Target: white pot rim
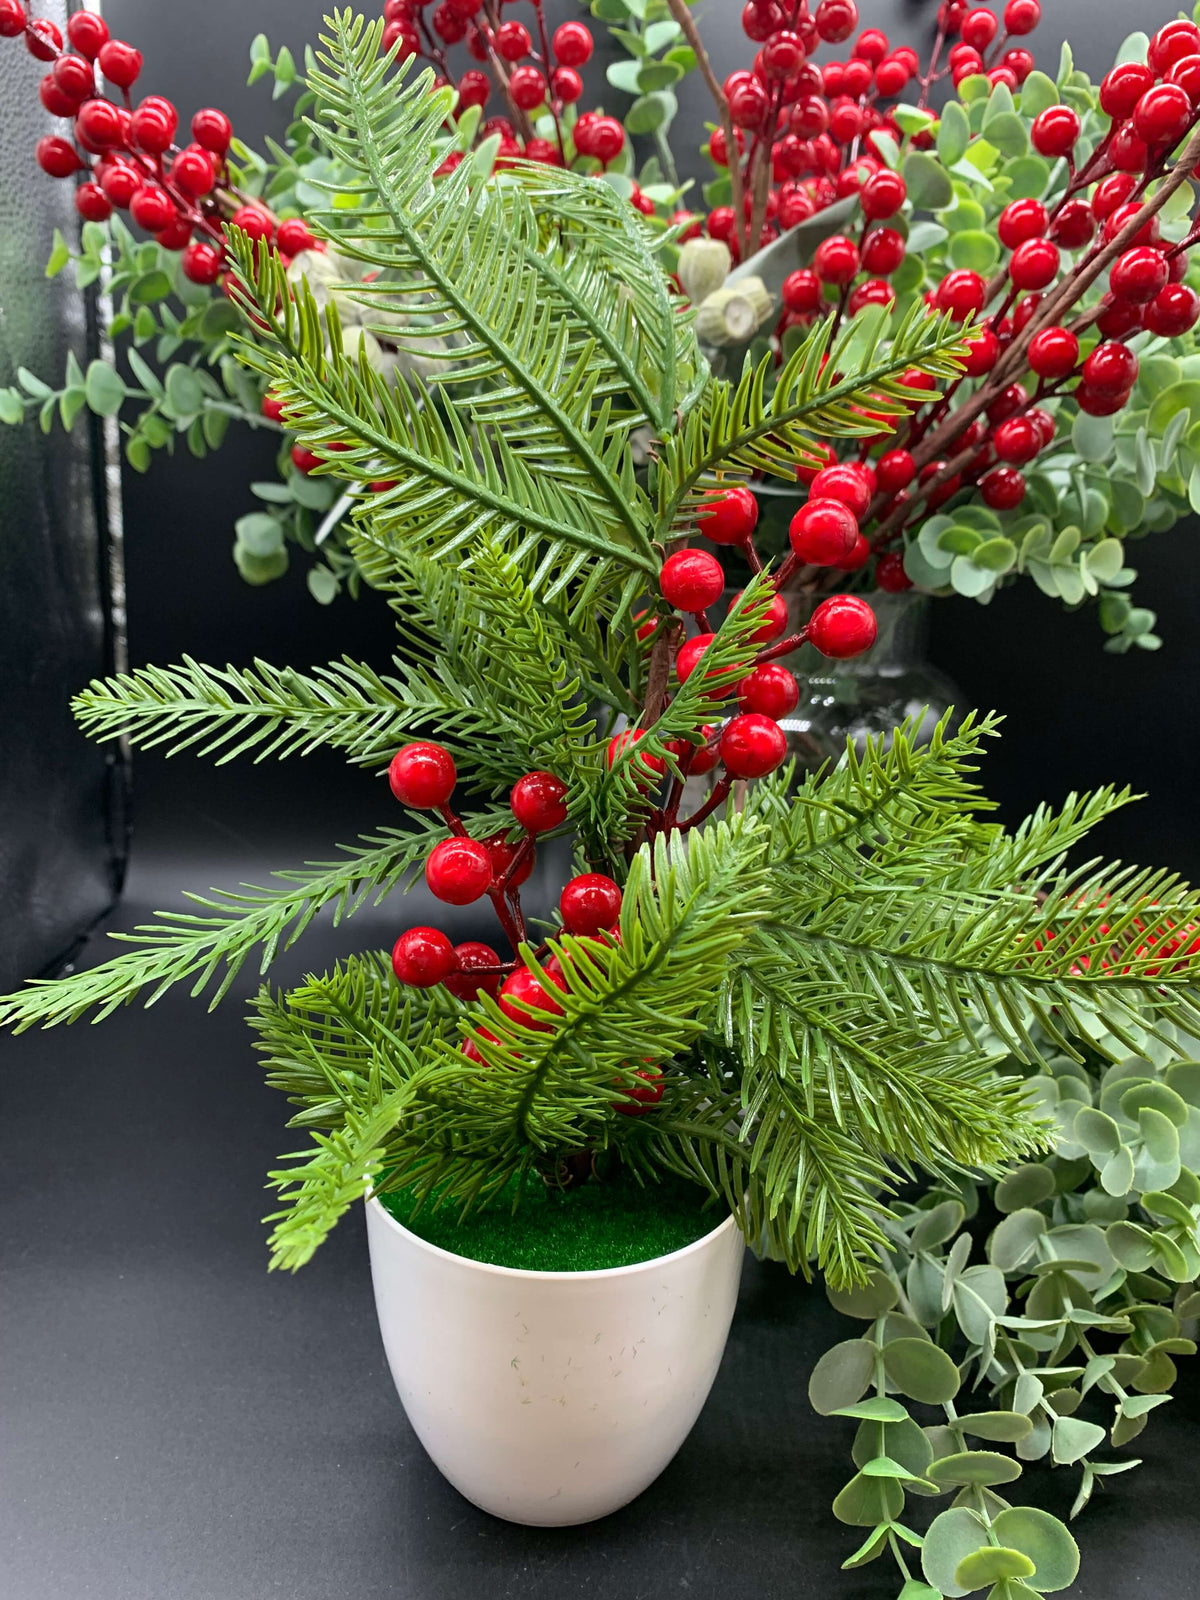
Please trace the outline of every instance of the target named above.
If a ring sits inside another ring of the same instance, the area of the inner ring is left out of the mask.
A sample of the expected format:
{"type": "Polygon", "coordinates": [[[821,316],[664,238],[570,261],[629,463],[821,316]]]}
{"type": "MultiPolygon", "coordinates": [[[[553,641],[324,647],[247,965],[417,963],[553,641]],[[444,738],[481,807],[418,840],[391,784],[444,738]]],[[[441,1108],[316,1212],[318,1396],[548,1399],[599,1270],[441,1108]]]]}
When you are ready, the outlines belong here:
{"type": "Polygon", "coordinates": [[[618,1279],[657,1268],[664,1263],[677,1263],[694,1253],[699,1253],[714,1242],[721,1234],[737,1228],[737,1218],[731,1213],[716,1227],[689,1244],[667,1254],[612,1268],[565,1271],[514,1268],[483,1261],[436,1246],[405,1227],[384,1207],[378,1197],[373,1194],[366,1198],[366,1207],[374,1209],[381,1220],[411,1245],[433,1257],[448,1262],[468,1265],[480,1272],[504,1278],[534,1280],[538,1282],[571,1282],[618,1279]]]}

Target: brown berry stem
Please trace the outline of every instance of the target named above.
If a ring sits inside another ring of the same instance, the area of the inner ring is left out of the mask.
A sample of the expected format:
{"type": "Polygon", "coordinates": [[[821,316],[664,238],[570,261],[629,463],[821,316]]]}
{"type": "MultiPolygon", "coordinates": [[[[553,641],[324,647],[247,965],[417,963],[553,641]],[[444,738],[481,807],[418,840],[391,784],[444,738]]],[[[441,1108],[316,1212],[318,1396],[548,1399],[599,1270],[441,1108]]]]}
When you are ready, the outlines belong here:
{"type": "Polygon", "coordinates": [[[666,0],[673,18],[679,26],[696,57],[698,68],[716,106],[725,136],[728,167],[731,179],[732,199],[735,221],[735,239],[740,242],[746,220],[744,214],[744,194],[735,132],[728,101],[713,68],[686,0],[666,0]]]}

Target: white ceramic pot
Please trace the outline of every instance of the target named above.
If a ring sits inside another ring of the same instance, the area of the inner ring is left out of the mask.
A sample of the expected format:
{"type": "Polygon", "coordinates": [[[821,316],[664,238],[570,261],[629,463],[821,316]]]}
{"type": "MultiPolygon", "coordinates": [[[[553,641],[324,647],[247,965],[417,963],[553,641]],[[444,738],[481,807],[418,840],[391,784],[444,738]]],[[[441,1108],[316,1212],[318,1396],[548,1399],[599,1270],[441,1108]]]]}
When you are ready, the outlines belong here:
{"type": "Polygon", "coordinates": [[[661,1473],[690,1432],[709,1393],[724,1350],[739,1285],[744,1246],[733,1217],[680,1251],[632,1266],[576,1273],[517,1270],[473,1261],[428,1244],[396,1222],[377,1200],[367,1201],[368,1236],[376,1304],[392,1376],[411,1424],[439,1470],[466,1498],[498,1517],[529,1525],[569,1525],[595,1520],[631,1501],[661,1473]]]}

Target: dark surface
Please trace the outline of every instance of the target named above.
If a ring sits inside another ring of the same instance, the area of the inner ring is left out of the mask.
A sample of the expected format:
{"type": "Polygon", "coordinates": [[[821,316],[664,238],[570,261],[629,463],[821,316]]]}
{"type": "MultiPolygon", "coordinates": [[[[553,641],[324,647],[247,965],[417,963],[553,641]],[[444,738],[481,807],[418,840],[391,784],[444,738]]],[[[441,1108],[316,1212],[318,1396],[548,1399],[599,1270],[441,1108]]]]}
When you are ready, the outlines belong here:
{"type": "MultiPolygon", "coordinates": [[[[264,1173],[296,1138],[281,1131],[283,1103],[260,1084],[236,1000],[210,1015],[181,995],[113,1018],[96,1031],[60,1031],[5,1041],[0,1096],[0,1168],[5,1186],[0,1260],[0,1592],[6,1600],[454,1600],[485,1593],[492,1600],[638,1600],[684,1594],[699,1600],[891,1600],[900,1585],[882,1563],[854,1574],[837,1570],[859,1539],[832,1519],[827,1506],[848,1475],[851,1425],[814,1417],[804,1399],[808,1371],[823,1347],[860,1331],[780,1268],[747,1262],[739,1311],[715,1391],[694,1432],[664,1476],[630,1508],[579,1530],[523,1530],[476,1511],[442,1480],[411,1433],[390,1382],[374,1317],[361,1216],[355,1212],[297,1278],[266,1274],[264,1173]]],[[[1073,1600],[1194,1600],[1197,1390],[1186,1374],[1180,1400],[1155,1414],[1135,1449],[1146,1463],[1102,1494],[1076,1526],[1086,1557],[1073,1600]]],[[[379,922],[366,918],[348,931],[314,930],[305,960],[322,966],[355,943],[385,937],[379,922]]],[[[1045,1505],[1065,1512],[1078,1473],[1032,1469],[1024,1486],[1045,1505]]],[[[121,919],[128,927],[144,909],[131,900],[121,919]]]]}
{"type": "MultiPolygon", "coordinates": [[[[68,706],[69,695],[91,676],[109,669],[111,646],[104,518],[95,490],[103,488],[99,431],[82,422],[72,434],[40,432],[35,413],[20,427],[0,424],[0,906],[21,908],[21,916],[0,916],[0,991],[56,961],[113,901],[124,843],[118,814],[120,770],[76,731],[68,706]]],[[[33,147],[50,123],[36,96],[43,67],[15,40],[0,41],[5,74],[0,95],[0,388],[12,385],[21,366],[59,386],[70,349],[86,365],[90,345],[84,304],[67,273],[51,284],[43,276],[55,226],[72,238],[77,225],[69,184],[52,182],[34,165],[33,147]]],[[[40,12],[63,25],[67,7],[54,0],[40,12]]]]}

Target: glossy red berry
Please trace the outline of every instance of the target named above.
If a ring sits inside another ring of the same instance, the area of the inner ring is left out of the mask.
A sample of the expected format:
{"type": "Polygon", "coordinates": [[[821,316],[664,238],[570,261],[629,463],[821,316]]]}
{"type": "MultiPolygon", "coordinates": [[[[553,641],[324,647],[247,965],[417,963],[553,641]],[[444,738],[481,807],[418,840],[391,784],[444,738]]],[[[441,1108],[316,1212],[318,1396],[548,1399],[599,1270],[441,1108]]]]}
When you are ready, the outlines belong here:
{"type": "Polygon", "coordinates": [[[588,153],[606,165],[617,158],[624,147],[625,137],[623,126],[615,117],[600,117],[590,127],[588,153]]]}
{"type": "Polygon", "coordinates": [[[641,1081],[633,1087],[622,1086],[623,1097],[614,1103],[613,1111],[628,1116],[640,1116],[645,1114],[649,1108],[661,1102],[665,1091],[665,1077],[660,1071],[640,1067],[633,1075],[641,1081]]]}
{"type": "Polygon", "coordinates": [[[568,792],[567,785],[553,773],[538,770],[526,774],[518,779],[511,792],[510,805],[517,823],[528,832],[534,834],[546,832],[558,827],[566,820],[568,812],[566,797],[568,792]]]}
{"type": "Polygon", "coordinates": [[[1164,337],[1174,337],[1190,330],[1200,317],[1200,298],[1193,289],[1182,283],[1172,283],[1163,288],[1147,307],[1145,315],[1145,325],[1151,332],[1164,337]]]}
{"type": "Polygon", "coordinates": [[[63,179],[82,169],[83,163],[73,145],[67,140],[57,136],[45,136],[38,140],[35,151],[37,163],[41,169],[51,177],[63,179]]]}
{"type": "Polygon", "coordinates": [[[875,87],[878,94],[886,99],[898,96],[908,84],[912,74],[907,62],[894,55],[880,62],[875,71],[875,87]]]}
{"type": "Polygon", "coordinates": [[[121,143],[123,129],[120,115],[116,107],[106,100],[96,98],[84,102],[77,112],[75,122],[76,136],[84,148],[94,153],[100,153],[121,143]]]}
{"type": "Polygon", "coordinates": [[[1078,250],[1089,244],[1095,234],[1095,222],[1093,213],[1087,201],[1081,198],[1067,200],[1061,207],[1053,225],[1053,237],[1062,247],[1071,250],[1078,250]]]}
{"type": "Polygon", "coordinates": [[[494,34],[494,46],[497,54],[504,60],[511,63],[519,62],[532,52],[532,41],[528,30],[520,21],[510,20],[501,24],[494,34]]]}
{"type": "Polygon", "coordinates": [[[290,258],[317,247],[317,242],[302,218],[296,217],[280,222],[276,231],[276,243],[281,253],[290,258]]]}
{"type": "Polygon", "coordinates": [[[1034,458],[1041,448],[1041,439],[1036,425],[1026,416],[1009,418],[996,428],[993,435],[993,442],[998,458],[1015,466],[1023,465],[1034,458]]]}
{"type": "Polygon", "coordinates": [[[223,157],[233,137],[232,123],[225,113],[215,108],[203,108],[195,113],[191,121],[192,137],[199,146],[215,155],[223,157]]]}
{"type": "Polygon", "coordinates": [[[1110,416],[1123,408],[1127,402],[1128,396],[1124,394],[1100,396],[1081,383],[1074,392],[1072,397],[1077,403],[1081,411],[1093,416],[1110,416]]]}
{"type": "Polygon", "coordinates": [[[1131,120],[1116,128],[1108,142],[1108,157],[1112,166],[1121,172],[1139,174],[1145,171],[1149,157],[1149,148],[1138,135],[1131,120]]]}
{"type": "Polygon", "coordinates": [[[979,488],[984,504],[994,510],[1011,510],[1018,506],[1024,497],[1026,488],[1025,479],[1019,471],[1009,466],[998,466],[993,468],[981,478],[979,488]]]}
{"type": "Polygon", "coordinates": [[[899,174],[886,169],[876,173],[865,183],[860,191],[860,203],[865,217],[872,220],[883,220],[889,218],[899,211],[907,196],[907,188],[904,178],[899,174]]]}
{"type": "Polygon", "coordinates": [[[961,22],[960,34],[964,44],[980,52],[986,51],[997,35],[999,25],[995,14],[985,7],[979,7],[968,12],[961,22]]]}
{"type": "Polygon", "coordinates": [[[48,73],[43,78],[39,86],[39,98],[43,107],[50,115],[61,118],[73,117],[79,101],[74,99],[58,85],[52,73],[48,73]]]}
{"type": "Polygon", "coordinates": [[[782,29],[776,33],[765,43],[761,52],[761,62],[768,79],[779,81],[792,78],[805,61],[806,55],[802,37],[792,29],[782,29]]]}
{"type": "Polygon", "coordinates": [[[785,22],[784,13],[776,0],[749,0],[742,10],[741,19],[743,31],[753,42],[763,44],[774,33],[783,27],[785,22]]]}
{"type": "Polygon", "coordinates": [[[748,675],[738,682],[737,691],[739,705],[743,711],[757,713],[776,720],[788,715],[799,703],[799,687],[794,675],[779,663],[767,662],[757,667],[748,675]]]}
{"type": "Polygon", "coordinates": [[[810,487],[810,501],[825,498],[839,501],[849,509],[857,520],[864,517],[871,502],[872,492],[866,473],[859,467],[852,464],[838,464],[824,468],[816,474],[810,487]]]}
{"type": "Polygon", "coordinates": [[[27,21],[27,15],[19,0],[0,0],[0,37],[18,37],[24,32],[27,21]]]}
{"type": "Polygon", "coordinates": [[[788,311],[801,315],[814,312],[822,305],[823,298],[821,282],[812,270],[801,268],[793,271],[784,278],[781,291],[784,305],[788,311]]]}
{"type": "Polygon", "coordinates": [[[531,65],[516,67],[510,76],[509,91],[515,104],[523,110],[530,111],[542,105],[547,98],[547,83],[539,68],[531,65]]]}
{"type": "Polygon", "coordinates": [[[498,995],[503,978],[499,972],[482,970],[500,966],[500,959],[496,951],[481,941],[466,941],[455,946],[453,950],[455,965],[443,981],[447,989],[459,999],[469,1003],[477,999],[480,994],[498,995]]]}
{"type": "Polygon", "coordinates": [[[703,611],[719,598],[725,587],[724,571],[716,557],[702,550],[689,549],[676,552],[664,563],[660,577],[661,591],[668,604],[680,610],[693,613],[703,611]]]}
{"type": "Polygon", "coordinates": [[[1059,247],[1048,239],[1030,239],[1016,248],[1009,262],[1009,273],[1012,284],[1017,290],[1039,290],[1048,286],[1058,274],[1060,262],[1059,247]]]}
{"type": "Polygon", "coordinates": [[[1004,32],[1014,36],[1023,36],[1035,31],[1041,19],[1041,8],[1039,0],[1008,0],[1003,13],[1004,32]]]}
{"type": "Polygon", "coordinates": [[[430,988],[445,981],[456,968],[457,960],[454,948],[445,934],[435,927],[419,926],[408,930],[397,939],[392,951],[392,965],[395,976],[402,984],[420,988],[430,988]]]}
{"type": "MultiPolygon", "coordinates": [[[[501,1011],[515,1023],[536,1032],[549,1031],[552,1024],[544,1014],[548,1013],[550,1017],[563,1015],[562,1008],[527,966],[520,966],[503,981],[497,1000],[501,1011]]],[[[566,987],[561,978],[548,968],[544,968],[548,980],[561,989],[566,987]]]]}
{"type": "Polygon", "coordinates": [[[222,252],[212,244],[204,241],[194,241],[188,245],[183,254],[181,265],[182,272],[190,281],[201,284],[212,284],[216,282],[222,269],[223,261],[222,252]]]}
{"type": "Polygon", "coordinates": [[[912,582],[905,571],[903,553],[896,551],[889,551],[880,556],[876,564],[875,580],[878,588],[887,593],[900,593],[913,588],[912,582]]]}
{"type": "Polygon", "coordinates": [[[1034,119],[1030,132],[1031,142],[1039,154],[1052,159],[1066,155],[1074,147],[1080,132],[1080,122],[1078,114],[1069,106],[1058,104],[1047,108],[1034,119]]]}
{"type": "Polygon", "coordinates": [[[991,371],[999,357],[1000,349],[999,340],[991,328],[984,327],[973,333],[966,343],[967,352],[964,362],[964,371],[967,376],[980,377],[991,371]]]}
{"type": "Polygon", "coordinates": [[[140,172],[130,165],[120,162],[115,162],[110,165],[105,165],[100,180],[100,185],[106,197],[112,205],[120,209],[127,209],[134,195],[140,187],[142,181],[140,172]]]}
{"type": "Polygon", "coordinates": [[[133,220],[147,232],[156,233],[166,227],[175,215],[174,203],[164,189],[154,184],[143,184],[133,196],[130,207],[133,220]]]}
{"type": "Polygon", "coordinates": [[[986,282],[980,274],[969,269],[956,269],[943,278],[936,291],[936,303],[939,310],[949,312],[954,320],[961,321],[981,310],[986,296],[986,282]]]}
{"type": "Polygon", "coordinates": [[[235,211],[230,219],[232,225],[242,230],[251,240],[258,242],[271,237],[274,226],[272,219],[259,205],[248,204],[240,207],[235,211]]]}
{"type": "Polygon", "coordinates": [[[27,23],[25,35],[26,48],[36,59],[48,62],[56,57],[62,47],[62,36],[60,30],[53,21],[43,18],[30,18],[27,23]]]}
{"type": "Polygon", "coordinates": [[[1046,232],[1049,220],[1048,210],[1042,202],[1034,198],[1022,198],[1008,204],[1000,214],[997,225],[998,238],[1006,248],[1013,250],[1028,239],[1042,237],[1046,232]]]}
{"type": "Polygon", "coordinates": [[[426,861],[425,870],[426,883],[435,897],[449,904],[464,905],[478,900],[490,887],[493,875],[491,859],[485,845],[472,839],[455,836],[443,841],[434,847],[426,861]]]}
{"type": "Polygon", "coordinates": [[[779,724],[770,717],[759,713],[750,712],[734,717],[723,729],[719,746],[720,759],[731,777],[749,779],[763,776],[774,770],[787,758],[787,738],[779,724]]]}
{"type": "Polygon", "coordinates": [[[915,476],[915,465],[912,455],[905,449],[894,449],[881,456],[876,465],[878,491],[888,494],[895,494],[909,486],[915,476]]]}
{"type": "Polygon", "coordinates": [[[108,27],[101,18],[93,12],[77,11],[68,18],[66,30],[68,40],[75,50],[90,60],[94,60],[109,37],[108,27]]]}
{"type": "Polygon", "coordinates": [[[822,282],[840,286],[850,283],[859,270],[860,260],[858,248],[851,239],[843,235],[834,235],[820,242],[814,254],[813,267],[818,277],[822,282]]]}
{"type": "Polygon", "coordinates": [[[739,485],[705,497],[696,519],[699,532],[718,545],[744,544],[751,538],[758,520],[758,507],[756,499],[749,489],[739,485]]]}
{"type": "Polygon", "coordinates": [[[72,104],[72,110],[68,114],[73,115],[76,106],[95,94],[95,76],[90,63],[77,54],[63,54],[54,63],[51,73],[55,83],[72,104]]]}
{"type": "Polygon", "coordinates": [[[1099,345],[1085,360],[1082,370],[1082,380],[1087,388],[1100,395],[1108,395],[1126,392],[1132,388],[1137,379],[1139,367],[1137,356],[1124,344],[1111,342],[1099,345]]]}
{"type": "Polygon", "coordinates": [[[97,59],[101,71],[107,80],[122,89],[128,90],[137,79],[142,69],[143,61],[142,53],[132,46],[122,41],[110,39],[100,48],[97,59]]]}
{"type": "Polygon", "coordinates": [[[852,34],[858,23],[858,11],[854,0],[820,0],[814,15],[815,26],[820,37],[825,43],[839,43],[852,34]]]}
{"type": "Polygon", "coordinates": [[[132,114],[130,122],[130,140],[134,147],[150,155],[158,155],[167,151],[173,140],[175,128],[169,117],[158,106],[148,106],[143,102],[132,114]]]}
{"type": "Polygon", "coordinates": [[[1146,244],[1127,250],[1114,261],[1109,276],[1110,289],[1116,298],[1138,304],[1145,304],[1153,300],[1169,281],[1169,270],[1162,253],[1146,244]]]}
{"type": "Polygon", "coordinates": [[[1200,31],[1193,22],[1182,19],[1177,19],[1166,24],[1152,37],[1147,55],[1150,68],[1162,77],[1178,60],[1200,51],[1200,31]]]}
{"type": "Polygon", "coordinates": [[[868,272],[886,277],[898,269],[905,257],[906,247],[903,236],[895,229],[884,227],[872,229],[864,239],[861,255],[861,266],[868,272]]]}
{"type": "Polygon", "coordinates": [[[203,149],[194,146],[180,151],[172,163],[170,176],[173,184],[185,194],[194,198],[208,193],[214,186],[215,174],[211,158],[203,149]]]}
{"type": "Polygon", "coordinates": [[[1172,67],[1167,76],[1167,82],[1178,86],[1184,90],[1193,108],[1200,107],[1200,54],[1180,58],[1172,67]]]}
{"type": "Polygon", "coordinates": [[[1035,335],[1029,347],[1028,359],[1031,369],[1040,377],[1051,380],[1061,378],[1074,369],[1079,357],[1079,341],[1075,334],[1060,326],[1045,328],[1035,335]]]}
{"type": "Polygon", "coordinates": [[[1100,86],[1099,97],[1101,109],[1116,122],[1122,122],[1132,115],[1143,94],[1155,84],[1155,72],[1146,63],[1132,61],[1117,64],[1104,77],[1100,86]]]}
{"type": "Polygon", "coordinates": [[[877,624],[874,612],[865,601],[855,596],[837,595],[826,600],[817,607],[808,625],[808,639],[822,654],[835,659],[848,659],[863,653],[874,644],[877,633],[877,624]]]}
{"type": "Polygon", "coordinates": [[[809,500],[792,518],[789,529],[789,543],[798,559],[810,565],[837,566],[853,551],[860,529],[854,513],[841,501],[825,498],[809,500]]]}
{"type": "Polygon", "coordinates": [[[744,81],[738,82],[727,95],[730,116],[736,128],[753,131],[758,130],[763,124],[771,105],[767,90],[757,79],[750,77],[744,81]]]}
{"type": "Polygon", "coordinates": [[[566,884],[560,896],[559,907],[565,931],[578,936],[589,936],[612,928],[619,919],[622,901],[622,891],[613,879],[600,873],[587,873],[576,877],[566,884]]]}
{"type": "Polygon", "coordinates": [[[392,793],[401,804],[414,809],[436,809],[446,806],[457,781],[457,770],[453,757],[443,746],[430,742],[413,742],[401,748],[392,759],[388,772],[388,780],[392,793]]]}
{"type": "Polygon", "coordinates": [[[517,860],[520,843],[510,841],[505,830],[487,837],[483,842],[491,860],[494,887],[503,883],[509,889],[518,888],[528,880],[535,864],[536,853],[531,847],[523,853],[519,865],[517,860]]]}
{"type": "Polygon", "coordinates": [[[86,221],[103,222],[112,214],[113,206],[100,186],[94,183],[84,183],[75,190],[74,203],[77,211],[86,221]]]}
{"type": "Polygon", "coordinates": [[[1150,146],[1165,144],[1174,145],[1186,131],[1193,115],[1193,108],[1187,93],[1176,84],[1160,83],[1145,92],[1139,101],[1133,115],[1133,125],[1138,137],[1150,146]]]}
{"type": "MultiPolygon", "coordinates": [[[[290,451],[291,461],[298,470],[306,475],[315,471],[323,462],[324,458],[300,444],[295,444],[290,451]]],[[[226,278],[226,293],[229,293],[229,284],[234,280],[226,278]]]]}
{"type": "Polygon", "coordinates": [[[553,53],[557,61],[570,68],[582,67],[592,57],[594,42],[590,30],[581,22],[569,21],[563,23],[555,30],[552,40],[553,53]]]}

